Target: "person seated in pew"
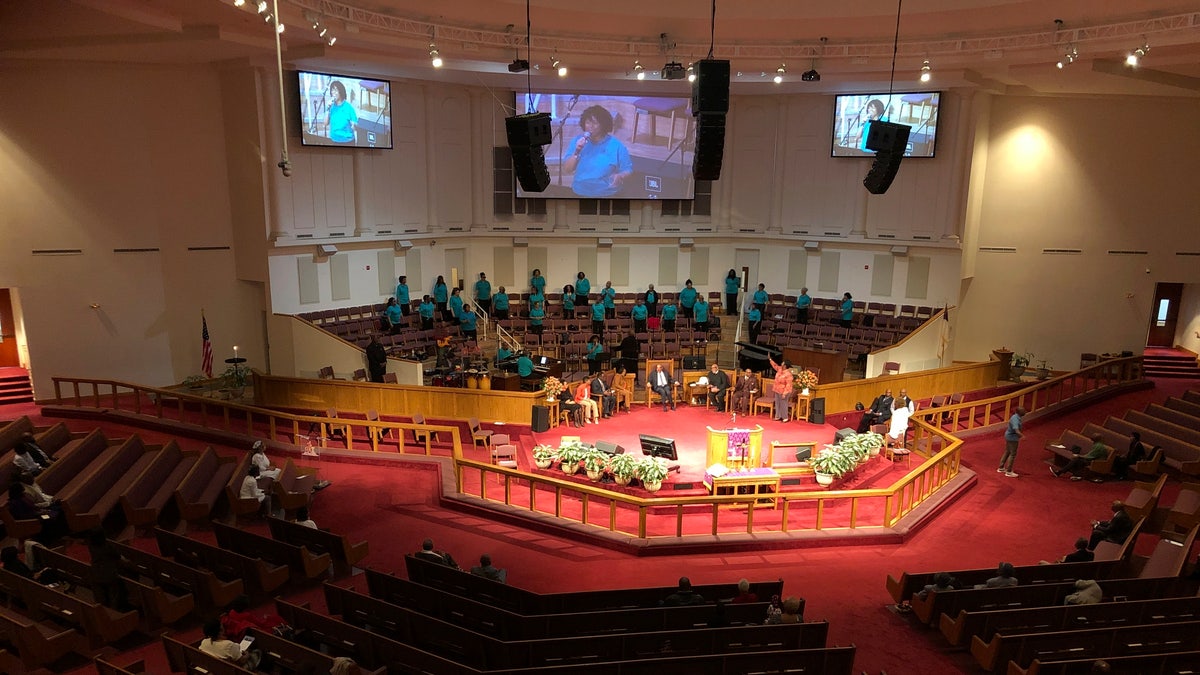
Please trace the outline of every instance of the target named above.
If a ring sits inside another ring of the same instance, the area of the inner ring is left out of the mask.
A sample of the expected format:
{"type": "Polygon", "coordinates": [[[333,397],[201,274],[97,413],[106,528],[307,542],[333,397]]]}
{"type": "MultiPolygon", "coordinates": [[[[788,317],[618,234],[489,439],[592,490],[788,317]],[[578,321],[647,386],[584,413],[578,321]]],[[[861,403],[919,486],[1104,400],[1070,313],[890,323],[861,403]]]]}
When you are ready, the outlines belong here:
{"type": "Polygon", "coordinates": [[[313,529],[318,529],[317,524],[310,517],[308,506],[303,506],[296,510],[296,517],[295,522],[300,525],[313,529]]]}
{"type": "Polygon", "coordinates": [[[258,481],[260,474],[260,470],[257,465],[251,464],[246,475],[243,479],[239,494],[240,499],[256,499],[260,505],[260,515],[264,516],[270,513],[270,501],[266,493],[259,485],[258,481]]]}
{"type": "Polygon", "coordinates": [[[245,595],[240,595],[231,602],[227,610],[219,618],[223,633],[234,641],[241,641],[248,629],[253,628],[285,638],[293,632],[291,628],[281,616],[269,613],[256,613],[251,610],[249,597],[245,595]]]}
{"type": "Polygon", "coordinates": [[[738,581],[738,594],[730,601],[735,604],[750,603],[758,602],[758,597],[756,593],[752,592],[750,583],[747,578],[743,578],[738,581]]]}
{"type": "Polygon", "coordinates": [[[1103,594],[1102,590],[1096,581],[1081,579],[1075,582],[1075,592],[1067,596],[1064,600],[1064,605],[1074,605],[1097,604],[1102,600],[1103,594]]]}
{"type": "Polygon", "coordinates": [[[9,546],[0,551],[0,565],[6,570],[22,577],[36,581],[47,586],[58,583],[62,580],[56,569],[46,568],[35,569],[32,559],[28,564],[20,559],[20,554],[18,548],[14,546],[9,546]]]}
{"type": "Polygon", "coordinates": [[[1052,465],[1050,470],[1054,477],[1060,477],[1064,474],[1071,473],[1073,481],[1084,480],[1080,472],[1092,461],[1107,459],[1110,450],[1109,446],[1104,444],[1101,435],[1097,434],[1092,436],[1093,445],[1091,450],[1086,454],[1073,453],[1072,459],[1061,469],[1055,469],[1052,465]]]}
{"type": "Polygon", "coordinates": [[[955,590],[962,587],[959,583],[953,576],[946,572],[939,572],[934,575],[932,584],[925,585],[923,589],[918,592],[918,597],[923,600],[927,598],[930,592],[939,591],[955,590]]]}
{"type": "Polygon", "coordinates": [[[422,543],[422,549],[414,554],[415,557],[424,560],[457,569],[461,569],[449,553],[435,550],[432,538],[426,538],[422,543]]]}
{"type": "Polygon", "coordinates": [[[1128,469],[1147,458],[1147,451],[1141,440],[1140,432],[1132,431],[1128,450],[1123,455],[1119,455],[1114,458],[1113,467],[1113,473],[1117,476],[1118,480],[1127,480],[1128,469]]]}
{"type": "Polygon", "coordinates": [[[31,498],[35,506],[39,508],[48,508],[53,504],[55,499],[53,495],[45,493],[37,483],[32,475],[22,472],[13,481],[21,483],[25,494],[31,498]]]}
{"type": "Polygon", "coordinates": [[[252,447],[251,463],[259,469],[259,476],[273,480],[277,480],[281,472],[279,468],[271,466],[271,462],[265,454],[265,443],[261,440],[255,440],[252,447]]]}
{"type": "Polygon", "coordinates": [[[330,675],[361,675],[361,669],[354,660],[348,657],[335,657],[330,670],[330,675]]]}
{"type": "Polygon", "coordinates": [[[25,444],[18,444],[14,449],[14,454],[13,464],[17,470],[26,473],[36,476],[41,473],[48,464],[43,464],[38,461],[25,444]]]}
{"type": "Polygon", "coordinates": [[[803,622],[803,618],[800,612],[801,601],[794,596],[790,596],[782,602],[779,613],[774,613],[767,619],[766,623],[770,625],[777,624],[794,624],[803,622]]]}
{"type": "Polygon", "coordinates": [[[48,507],[38,507],[34,499],[27,494],[22,483],[18,481],[11,484],[9,488],[7,507],[12,518],[16,520],[41,520],[41,531],[31,537],[36,541],[47,546],[55,546],[61,538],[68,533],[68,527],[65,516],[58,502],[52,502],[48,507]]]}
{"type": "Polygon", "coordinates": [[[261,655],[254,655],[252,650],[243,651],[239,643],[229,640],[219,619],[214,618],[205,623],[203,629],[204,637],[198,646],[199,650],[221,659],[227,660],[254,671],[260,663],[261,655]]]}
{"type": "Polygon", "coordinates": [[[120,573],[123,561],[120,551],[108,538],[102,528],[94,528],[88,532],[87,545],[91,560],[90,573],[90,587],[96,602],[115,610],[125,612],[131,609],[126,588],[120,573]]]}
{"type": "MultiPolygon", "coordinates": [[[[1094,560],[1094,553],[1089,548],[1089,542],[1088,538],[1080,537],[1075,541],[1075,549],[1071,552],[1054,561],[1056,563],[1091,562],[1094,560]]],[[[1038,564],[1052,564],[1047,561],[1042,560],[1038,564]]]]}
{"type": "Polygon", "coordinates": [[[39,465],[44,468],[47,467],[55,461],[38,444],[32,432],[27,431],[22,433],[15,447],[24,447],[28,452],[30,457],[39,465]]]}
{"type": "Polygon", "coordinates": [[[502,584],[506,583],[506,570],[497,568],[492,565],[492,561],[490,555],[483,553],[480,557],[478,566],[473,566],[470,570],[470,574],[495,581],[502,584]]]}
{"type": "Polygon", "coordinates": [[[1105,521],[1092,521],[1093,529],[1087,547],[1088,551],[1093,551],[1100,541],[1109,541],[1120,545],[1124,544],[1132,531],[1134,524],[1122,501],[1114,500],[1111,505],[1112,517],[1105,521]]]}
{"type": "Polygon", "coordinates": [[[990,578],[981,586],[977,586],[977,588],[1000,588],[1014,586],[1018,585],[1018,581],[1014,575],[1015,569],[1011,562],[1002,562],[998,564],[997,576],[990,578]]]}
{"type": "Polygon", "coordinates": [[[660,604],[666,606],[680,606],[705,604],[706,600],[692,589],[691,583],[689,577],[680,577],[677,590],[673,593],[667,596],[660,604]]]}

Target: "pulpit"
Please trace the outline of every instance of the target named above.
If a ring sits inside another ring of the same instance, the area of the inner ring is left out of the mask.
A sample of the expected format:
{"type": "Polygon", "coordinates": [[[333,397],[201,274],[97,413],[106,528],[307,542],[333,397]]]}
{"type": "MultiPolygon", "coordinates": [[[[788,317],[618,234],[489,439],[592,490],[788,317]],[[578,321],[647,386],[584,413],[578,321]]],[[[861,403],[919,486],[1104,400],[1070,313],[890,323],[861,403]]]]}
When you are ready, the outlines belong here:
{"type": "Polygon", "coordinates": [[[707,426],[707,452],[706,467],[721,464],[731,469],[756,468],[760,466],[760,462],[763,428],[757,425],[750,429],[715,429],[707,426]]]}

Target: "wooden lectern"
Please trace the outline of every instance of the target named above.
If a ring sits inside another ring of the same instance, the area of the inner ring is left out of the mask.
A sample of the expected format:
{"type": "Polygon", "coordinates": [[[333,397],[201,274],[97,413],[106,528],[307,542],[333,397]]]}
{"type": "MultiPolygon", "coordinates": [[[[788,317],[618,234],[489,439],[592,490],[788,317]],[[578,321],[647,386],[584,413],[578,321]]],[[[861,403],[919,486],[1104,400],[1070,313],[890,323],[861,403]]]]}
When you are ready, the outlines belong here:
{"type": "Polygon", "coordinates": [[[707,452],[706,467],[719,463],[733,470],[756,468],[760,466],[760,460],[763,429],[759,424],[749,429],[715,429],[707,426],[707,452]]]}

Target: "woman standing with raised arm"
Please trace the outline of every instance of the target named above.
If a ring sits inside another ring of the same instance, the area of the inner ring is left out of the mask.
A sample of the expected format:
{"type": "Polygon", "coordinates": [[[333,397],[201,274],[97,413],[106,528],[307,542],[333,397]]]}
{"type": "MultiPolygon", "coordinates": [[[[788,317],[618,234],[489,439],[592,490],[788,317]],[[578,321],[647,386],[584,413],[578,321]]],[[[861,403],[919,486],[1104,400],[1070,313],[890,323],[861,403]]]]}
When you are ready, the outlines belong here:
{"type": "Polygon", "coordinates": [[[781,364],[776,363],[773,358],[769,356],[769,362],[776,373],[773,382],[772,389],[774,396],[774,410],[773,419],[786,423],[788,419],[788,407],[789,399],[793,392],[793,375],[790,361],[785,359],[781,364]]]}

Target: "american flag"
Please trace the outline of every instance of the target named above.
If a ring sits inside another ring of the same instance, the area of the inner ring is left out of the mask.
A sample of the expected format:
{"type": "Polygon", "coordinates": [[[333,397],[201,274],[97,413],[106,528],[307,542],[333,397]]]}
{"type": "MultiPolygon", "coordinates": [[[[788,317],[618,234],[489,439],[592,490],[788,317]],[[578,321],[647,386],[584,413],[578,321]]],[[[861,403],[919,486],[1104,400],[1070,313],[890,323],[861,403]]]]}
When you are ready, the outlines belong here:
{"type": "Polygon", "coordinates": [[[202,370],[207,378],[212,378],[213,356],[213,352],[206,320],[202,312],[202,370]]]}

